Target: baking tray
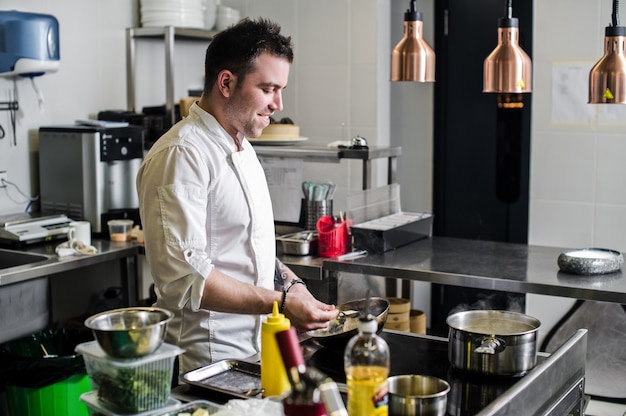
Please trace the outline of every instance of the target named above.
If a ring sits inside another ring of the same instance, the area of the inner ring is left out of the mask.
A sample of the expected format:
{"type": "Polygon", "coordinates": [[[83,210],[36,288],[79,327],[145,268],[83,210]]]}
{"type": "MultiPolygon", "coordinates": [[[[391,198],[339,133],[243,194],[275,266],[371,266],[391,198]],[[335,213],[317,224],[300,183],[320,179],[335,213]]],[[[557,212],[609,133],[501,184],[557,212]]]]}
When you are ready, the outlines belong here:
{"type": "Polygon", "coordinates": [[[228,396],[245,399],[262,396],[261,379],[261,370],[259,364],[245,361],[228,359],[219,361],[203,367],[187,372],[180,377],[181,381],[202,389],[228,396]]]}

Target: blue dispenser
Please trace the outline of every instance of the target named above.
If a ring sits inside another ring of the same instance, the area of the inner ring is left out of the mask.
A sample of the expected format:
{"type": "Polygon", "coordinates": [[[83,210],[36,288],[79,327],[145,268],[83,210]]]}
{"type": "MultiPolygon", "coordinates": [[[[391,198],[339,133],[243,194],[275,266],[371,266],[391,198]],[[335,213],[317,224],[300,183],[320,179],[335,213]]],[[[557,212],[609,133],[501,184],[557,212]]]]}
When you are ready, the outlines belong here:
{"type": "Polygon", "coordinates": [[[33,77],[58,71],[60,58],[59,47],[59,25],[57,19],[50,15],[14,11],[0,11],[0,76],[10,77],[15,76],[33,77]]]}

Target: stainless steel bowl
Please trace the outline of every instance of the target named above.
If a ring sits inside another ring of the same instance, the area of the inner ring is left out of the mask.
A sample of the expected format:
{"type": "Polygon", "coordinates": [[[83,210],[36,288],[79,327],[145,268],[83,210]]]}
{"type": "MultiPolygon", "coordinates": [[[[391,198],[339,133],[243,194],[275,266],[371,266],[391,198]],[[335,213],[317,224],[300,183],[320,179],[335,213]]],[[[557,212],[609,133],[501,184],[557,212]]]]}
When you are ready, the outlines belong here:
{"type": "Polygon", "coordinates": [[[99,313],[86,319],[85,326],[91,329],[97,341],[106,354],[114,358],[135,358],[145,356],[157,350],[161,345],[165,337],[169,321],[173,318],[173,314],[165,309],[150,307],[132,307],[109,310],[99,313]]]}

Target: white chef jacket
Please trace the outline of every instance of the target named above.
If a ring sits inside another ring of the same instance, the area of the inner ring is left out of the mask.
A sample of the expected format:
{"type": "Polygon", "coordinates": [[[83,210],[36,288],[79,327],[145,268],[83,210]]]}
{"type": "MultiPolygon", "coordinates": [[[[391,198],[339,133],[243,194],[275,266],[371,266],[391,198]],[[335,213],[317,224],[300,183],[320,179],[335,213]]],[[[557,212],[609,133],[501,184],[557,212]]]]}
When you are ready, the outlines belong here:
{"type": "Polygon", "coordinates": [[[274,289],[275,247],[274,222],[270,196],[263,169],[250,142],[242,140],[243,150],[237,152],[234,141],[210,114],[193,103],[188,117],[178,123],[154,144],[142,163],[137,179],[141,219],[144,230],[146,256],[155,284],[158,299],[155,305],[171,310],[175,315],[168,327],[166,342],[175,343],[187,351],[180,357],[180,373],[185,372],[221,359],[240,359],[257,353],[260,349],[261,316],[224,313],[199,309],[205,280],[214,267],[237,280],[269,289],[274,289]]]}

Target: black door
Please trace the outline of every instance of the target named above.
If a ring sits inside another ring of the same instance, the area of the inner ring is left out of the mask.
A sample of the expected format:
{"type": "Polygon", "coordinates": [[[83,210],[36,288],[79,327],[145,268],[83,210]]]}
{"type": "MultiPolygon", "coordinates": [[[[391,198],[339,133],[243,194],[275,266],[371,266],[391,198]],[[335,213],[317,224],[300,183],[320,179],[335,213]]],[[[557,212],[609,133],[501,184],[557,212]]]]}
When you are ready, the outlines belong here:
{"type": "MultiPolygon", "coordinates": [[[[523,108],[498,108],[498,101],[508,97],[483,93],[483,61],[497,45],[498,18],[505,17],[506,0],[435,0],[435,48],[437,56],[437,81],[435,85],[433,235],[440,236],[521,243],[527,243],[530,133],[530,93],[511,98],[520,100],[523,108]]],[[[507,309],[511,305],[524,305],[524,295],[458,289],[448,286],[432,285],[431,332],[442,335],[448,331],[444,319],[456,308],[482,308],[507,309]]],[[[532,0],[513,0],[513,16],[520,19],[520,45],[532,59],[532,0]]]]}

